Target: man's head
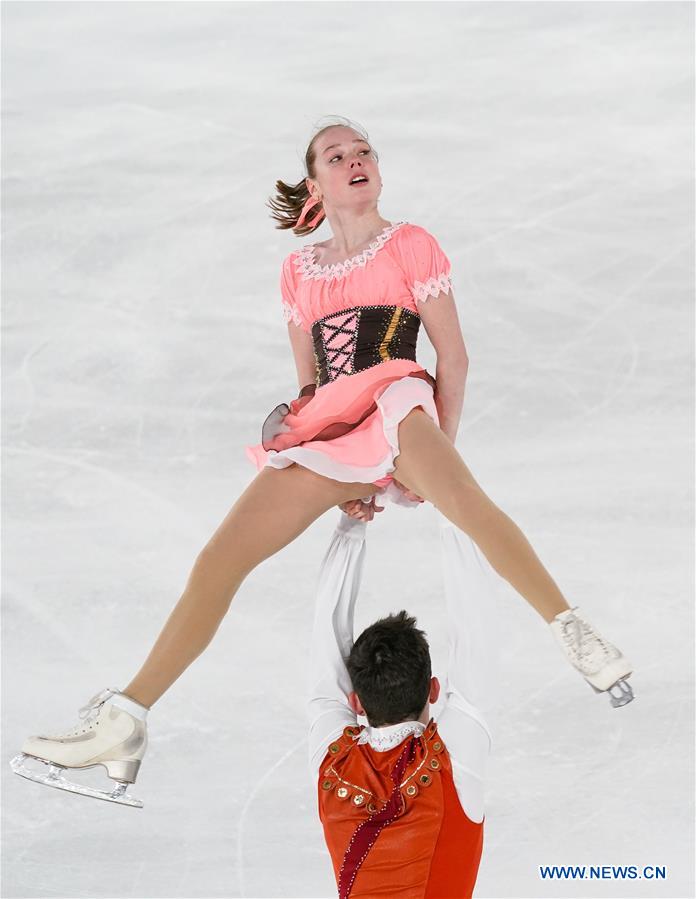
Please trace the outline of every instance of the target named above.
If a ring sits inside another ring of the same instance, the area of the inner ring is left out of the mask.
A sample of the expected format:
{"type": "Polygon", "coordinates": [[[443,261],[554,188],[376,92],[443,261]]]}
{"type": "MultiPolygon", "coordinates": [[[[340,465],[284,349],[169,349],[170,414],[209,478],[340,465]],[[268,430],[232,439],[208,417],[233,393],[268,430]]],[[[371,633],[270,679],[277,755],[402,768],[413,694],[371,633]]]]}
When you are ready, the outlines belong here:
{"type": "Polygon", "coordinates": [[[371,726],[379,727],[411,720],[428,720],[428,704],[436,702],[439,695],[440,685],[437,678],[431,676],[431,663],[428,643],[423,631],[416,628],[416,619],[403,611],[379,620],[364,630],[355,642],[346,664],[354,690],[348,698],[355,713],[366,716],[371,726]]]}

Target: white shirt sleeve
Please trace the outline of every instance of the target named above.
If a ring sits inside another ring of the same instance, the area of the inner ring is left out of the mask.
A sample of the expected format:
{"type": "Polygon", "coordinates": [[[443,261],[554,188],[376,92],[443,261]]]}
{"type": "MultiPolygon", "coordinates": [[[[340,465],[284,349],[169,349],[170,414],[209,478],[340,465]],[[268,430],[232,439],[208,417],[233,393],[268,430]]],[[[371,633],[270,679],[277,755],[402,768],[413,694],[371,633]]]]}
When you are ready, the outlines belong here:
{"type": "Polygon", "coordinates": [[[309,719],[309,760],[311,776],[316,780],[321,762],[331,741],[340,735],[346,726],[357,724],[357,716],[348,703],[348,695],[353,689],[345,662],[353,646],[354,609],[362,578],[366,547],[365,539],[367,523],[351,517],[341,511],[333,536],[321,564],[317,586],[317,596],[310,650],[310,687],[307,707],[309,719]]]}
{"type": "Polygon", "coordinates": [[[438,719],[438,728],[448,749],[452,761],[454,782],[462,805],[469,818],[477,823],[483,820],[485,768],[491,745],[491,731],[486,715],[494,708],[498,684],[498,646],[495,595],[501,587],[502,580],[473,540],[436,510],[440,535],[441,557],[449,632],[449,646],[444,708],[438,719]]]}

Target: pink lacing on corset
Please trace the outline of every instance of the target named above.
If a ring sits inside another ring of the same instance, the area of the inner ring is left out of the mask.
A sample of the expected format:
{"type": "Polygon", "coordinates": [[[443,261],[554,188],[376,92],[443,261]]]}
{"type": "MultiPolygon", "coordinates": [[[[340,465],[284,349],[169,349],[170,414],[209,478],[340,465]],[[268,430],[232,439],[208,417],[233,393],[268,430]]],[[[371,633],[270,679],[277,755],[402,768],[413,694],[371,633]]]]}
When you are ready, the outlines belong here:
{"type": "Polygon", "coordinates": [[[423,302],[427,300],[429,296],[437,297],[441,291],[448,294],[453,285],[452,278],[444,272],[435,277],[431,277],[428,281],[424,282],[417,281],[409,288],[415,300],[423,302]]]}
{"type": "Polygon", "coordinates": [[[295,258],[295,264],[303,280],[314,279],[320,279],[329,281],[341,279],[357,268],[365,266],[389,240],[395,231],[407,222],[401,221],[389,226],[371,242],[367,248],[355,256],[342,262],[320,266],[315,260],[315,254],[314,245],[306,245],[299,250],[295,258]]]}

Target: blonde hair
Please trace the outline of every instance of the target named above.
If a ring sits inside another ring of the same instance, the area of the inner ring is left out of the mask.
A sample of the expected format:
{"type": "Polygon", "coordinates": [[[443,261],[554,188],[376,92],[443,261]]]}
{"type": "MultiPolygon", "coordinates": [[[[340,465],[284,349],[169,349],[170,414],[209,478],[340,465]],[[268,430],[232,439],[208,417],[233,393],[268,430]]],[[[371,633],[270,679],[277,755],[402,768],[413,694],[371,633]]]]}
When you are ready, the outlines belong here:
{"type": "MultiPolygon", "coordinates": [[[[333,121],[315,126],[315,131],[309,142],[304,157],[306,176],[293,185],[280,180],[276,180],[276,198],[271,198],[268,204],[273,211],[271,217],[278,222],[277,229],[286,230],[291,228],[298,237],[309,234],[316,230],[323,220],[323,216],[317,221],[317,216],[322,207],[321,201],[311,208],[306,220],[298,229],[297,224],[307,200],[311,195],[307,187],[305,178],[316,178],[316,153],[315,146],[318,138],[327,130],[338,125],[348,127],[368,141],[368,134],[362,127],[341,116],[329,116],[333,121]]],[[[379,158],[374,148],[375,159],[379,158]]]]}

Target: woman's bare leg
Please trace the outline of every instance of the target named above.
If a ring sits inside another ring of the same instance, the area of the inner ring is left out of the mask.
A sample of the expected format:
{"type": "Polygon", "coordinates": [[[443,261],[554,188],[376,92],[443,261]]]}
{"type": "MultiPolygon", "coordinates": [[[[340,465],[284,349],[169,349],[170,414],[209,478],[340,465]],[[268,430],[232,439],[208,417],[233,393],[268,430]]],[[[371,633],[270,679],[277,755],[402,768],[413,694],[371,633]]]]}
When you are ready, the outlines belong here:
{"type": "Polygon", "coordinates": [[[470,536],[486,556],[492,567],[516,589],[547,622],[569,607],[560,590],[517,525],[491,501],[476,481],[452,442],[421,407],[416,407],[399,424],[400,455],[396,458],[393,476],[424,499],[429,501],[454,524],[470,536]]]}
{"type": "Polygon", "coordinates": [[[243,580],[257,565],[290,543],[320,516],[334,506],[373,493],[375,488],[365,484],[342,482],[323,477],[297,463],[283,469],[263,468],[241,495],[196,559],[183,594],[174,608],[142,667],[123,692],[146,707],[150,707],[203,651],[211,641],[243,580]]]}

